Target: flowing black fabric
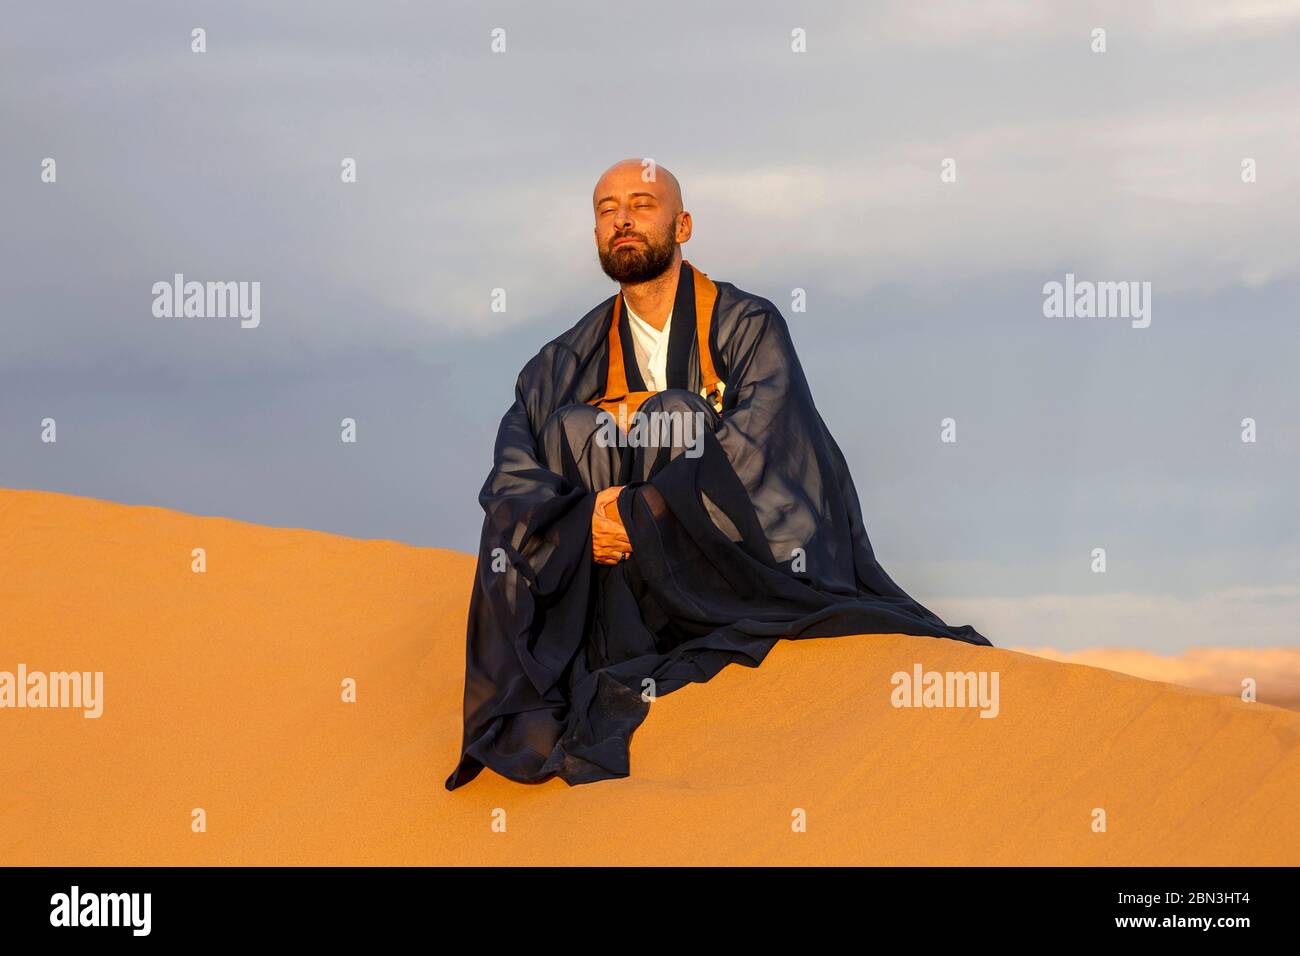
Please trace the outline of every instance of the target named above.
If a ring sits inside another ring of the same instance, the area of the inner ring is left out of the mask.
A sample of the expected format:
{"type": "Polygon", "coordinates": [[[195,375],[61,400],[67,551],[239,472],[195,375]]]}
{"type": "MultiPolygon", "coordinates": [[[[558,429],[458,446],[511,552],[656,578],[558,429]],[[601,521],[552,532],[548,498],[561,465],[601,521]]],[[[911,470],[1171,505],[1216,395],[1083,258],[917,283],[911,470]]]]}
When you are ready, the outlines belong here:
{"type": "Polygon", "coordinates": [[[670,340],[669,388],[652,396],[640,411],[700,413],[702,450],[677,433],[657,447],[602,445],[598,410],[586,403],[604,395],[613,296],[542,348],[517,377],[514,402],[500,423],[492,469],[480,493],[484,522],[468,620],[462,756],[444,786],[453,791],[487,767],[512,780],[536,784],[557,775],[571,785],[629,775],[629,743],[655,696],[710,678],[731,662],[757,667],[779,639],[896,633],[940,637],[993,646],[970,625],[949,626],[897,586],[874,558],[847,463],[816,409],[783,316],[770,301],[718,281],[710,341],[715,366],[726,383],[721,416],[697,393],[701,384],[690,266],[682,263],[671,330],[690,330],[670,340]],[[624,484],[616,502],[632,545],[632,557],[615,565],[596,564],[591,555],[591,519],[597,490],[624,484]]]}

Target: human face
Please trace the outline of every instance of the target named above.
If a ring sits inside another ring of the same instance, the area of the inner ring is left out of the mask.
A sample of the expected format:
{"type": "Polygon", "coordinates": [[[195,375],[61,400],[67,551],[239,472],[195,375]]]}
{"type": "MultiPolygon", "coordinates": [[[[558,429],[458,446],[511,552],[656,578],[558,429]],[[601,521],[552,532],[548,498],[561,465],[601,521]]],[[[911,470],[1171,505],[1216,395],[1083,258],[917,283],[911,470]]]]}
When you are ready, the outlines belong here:
{"type": "Polygon", "coordinates": [[[595,197],[595,237],[602,270],[620,284],[644,282],[662,275],[674,261],[678,243],[678,214],[673,205],[665,201],[660,183],[644,183],[637,168],[613,170],[598,185],[595,197]]]}

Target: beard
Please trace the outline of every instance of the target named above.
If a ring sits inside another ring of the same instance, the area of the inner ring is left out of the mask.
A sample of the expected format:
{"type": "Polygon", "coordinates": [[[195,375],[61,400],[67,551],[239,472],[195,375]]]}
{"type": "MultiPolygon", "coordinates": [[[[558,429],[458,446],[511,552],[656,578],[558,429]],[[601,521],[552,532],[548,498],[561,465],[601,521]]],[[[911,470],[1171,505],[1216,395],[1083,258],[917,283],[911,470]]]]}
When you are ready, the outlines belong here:
{"type": "Polygon", "coordinates": [[[677,245],[674,239],[675,224],[666,228],[662,235],[654,237],[636,233],[617,234],[610,238],[611,245],[600,249],[599,256],[603,271],[612,279],[621,283],[640,283],[656,278],[664,273],[673,261],[677,245]],[[611,244],[629,236],[642,239],[642,244],[630,244],[616,248],[611,244]]]}

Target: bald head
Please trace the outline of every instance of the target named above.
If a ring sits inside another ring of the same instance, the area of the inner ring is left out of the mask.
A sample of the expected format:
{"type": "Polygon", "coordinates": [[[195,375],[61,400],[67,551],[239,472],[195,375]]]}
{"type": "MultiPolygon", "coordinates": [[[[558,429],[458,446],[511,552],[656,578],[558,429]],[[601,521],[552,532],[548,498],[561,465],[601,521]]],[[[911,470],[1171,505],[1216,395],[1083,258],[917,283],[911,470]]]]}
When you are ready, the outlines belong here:
{"type": "Polygon", "coordinates": [[[648,159],[628,158],[613,164],[600,177],[593,192],[593,205],[598,211],[603,201],[631,192],[644,191],[654,196],[675,215],[683,211],[683,199],[679,181],[668,169],[648,159]]]}

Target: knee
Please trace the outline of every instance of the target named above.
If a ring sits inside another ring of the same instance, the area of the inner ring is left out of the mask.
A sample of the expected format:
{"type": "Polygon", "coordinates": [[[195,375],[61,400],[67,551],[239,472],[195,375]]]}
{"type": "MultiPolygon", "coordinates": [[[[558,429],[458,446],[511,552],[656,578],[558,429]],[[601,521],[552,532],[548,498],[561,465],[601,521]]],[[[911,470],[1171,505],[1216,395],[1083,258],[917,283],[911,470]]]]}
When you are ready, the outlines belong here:
{"type": "Polygon", "coordinates": [[[649,397],[641,407],[643,411],[677,412],[686,413],[702,412],[706,414],[706,419],[716,416],[716,411],[702,396],[682,388],[670,388],[659,392],[649,397]]]}
{"type": "Polygon", "coordinates": [[[667,389],[648,398],[641,407],[640,412],[646,427],[645,442],[649,447],[670,449],[673,456],[682,451],[692,459],[701,453],[703,434],[717,430],[720,420],[716,411],[703,397],[683,389],[667,389]]]}
{"type": "Polygon", "coordinates": [[[594,406],[579,403],[562,406],[553,411],[543,424],[541,432],[544,441],[553,436],[562,436],[572,443],[575,438],[579,444],[594,432],[601,426],[600,414],[601,410],[594,406]]]}

